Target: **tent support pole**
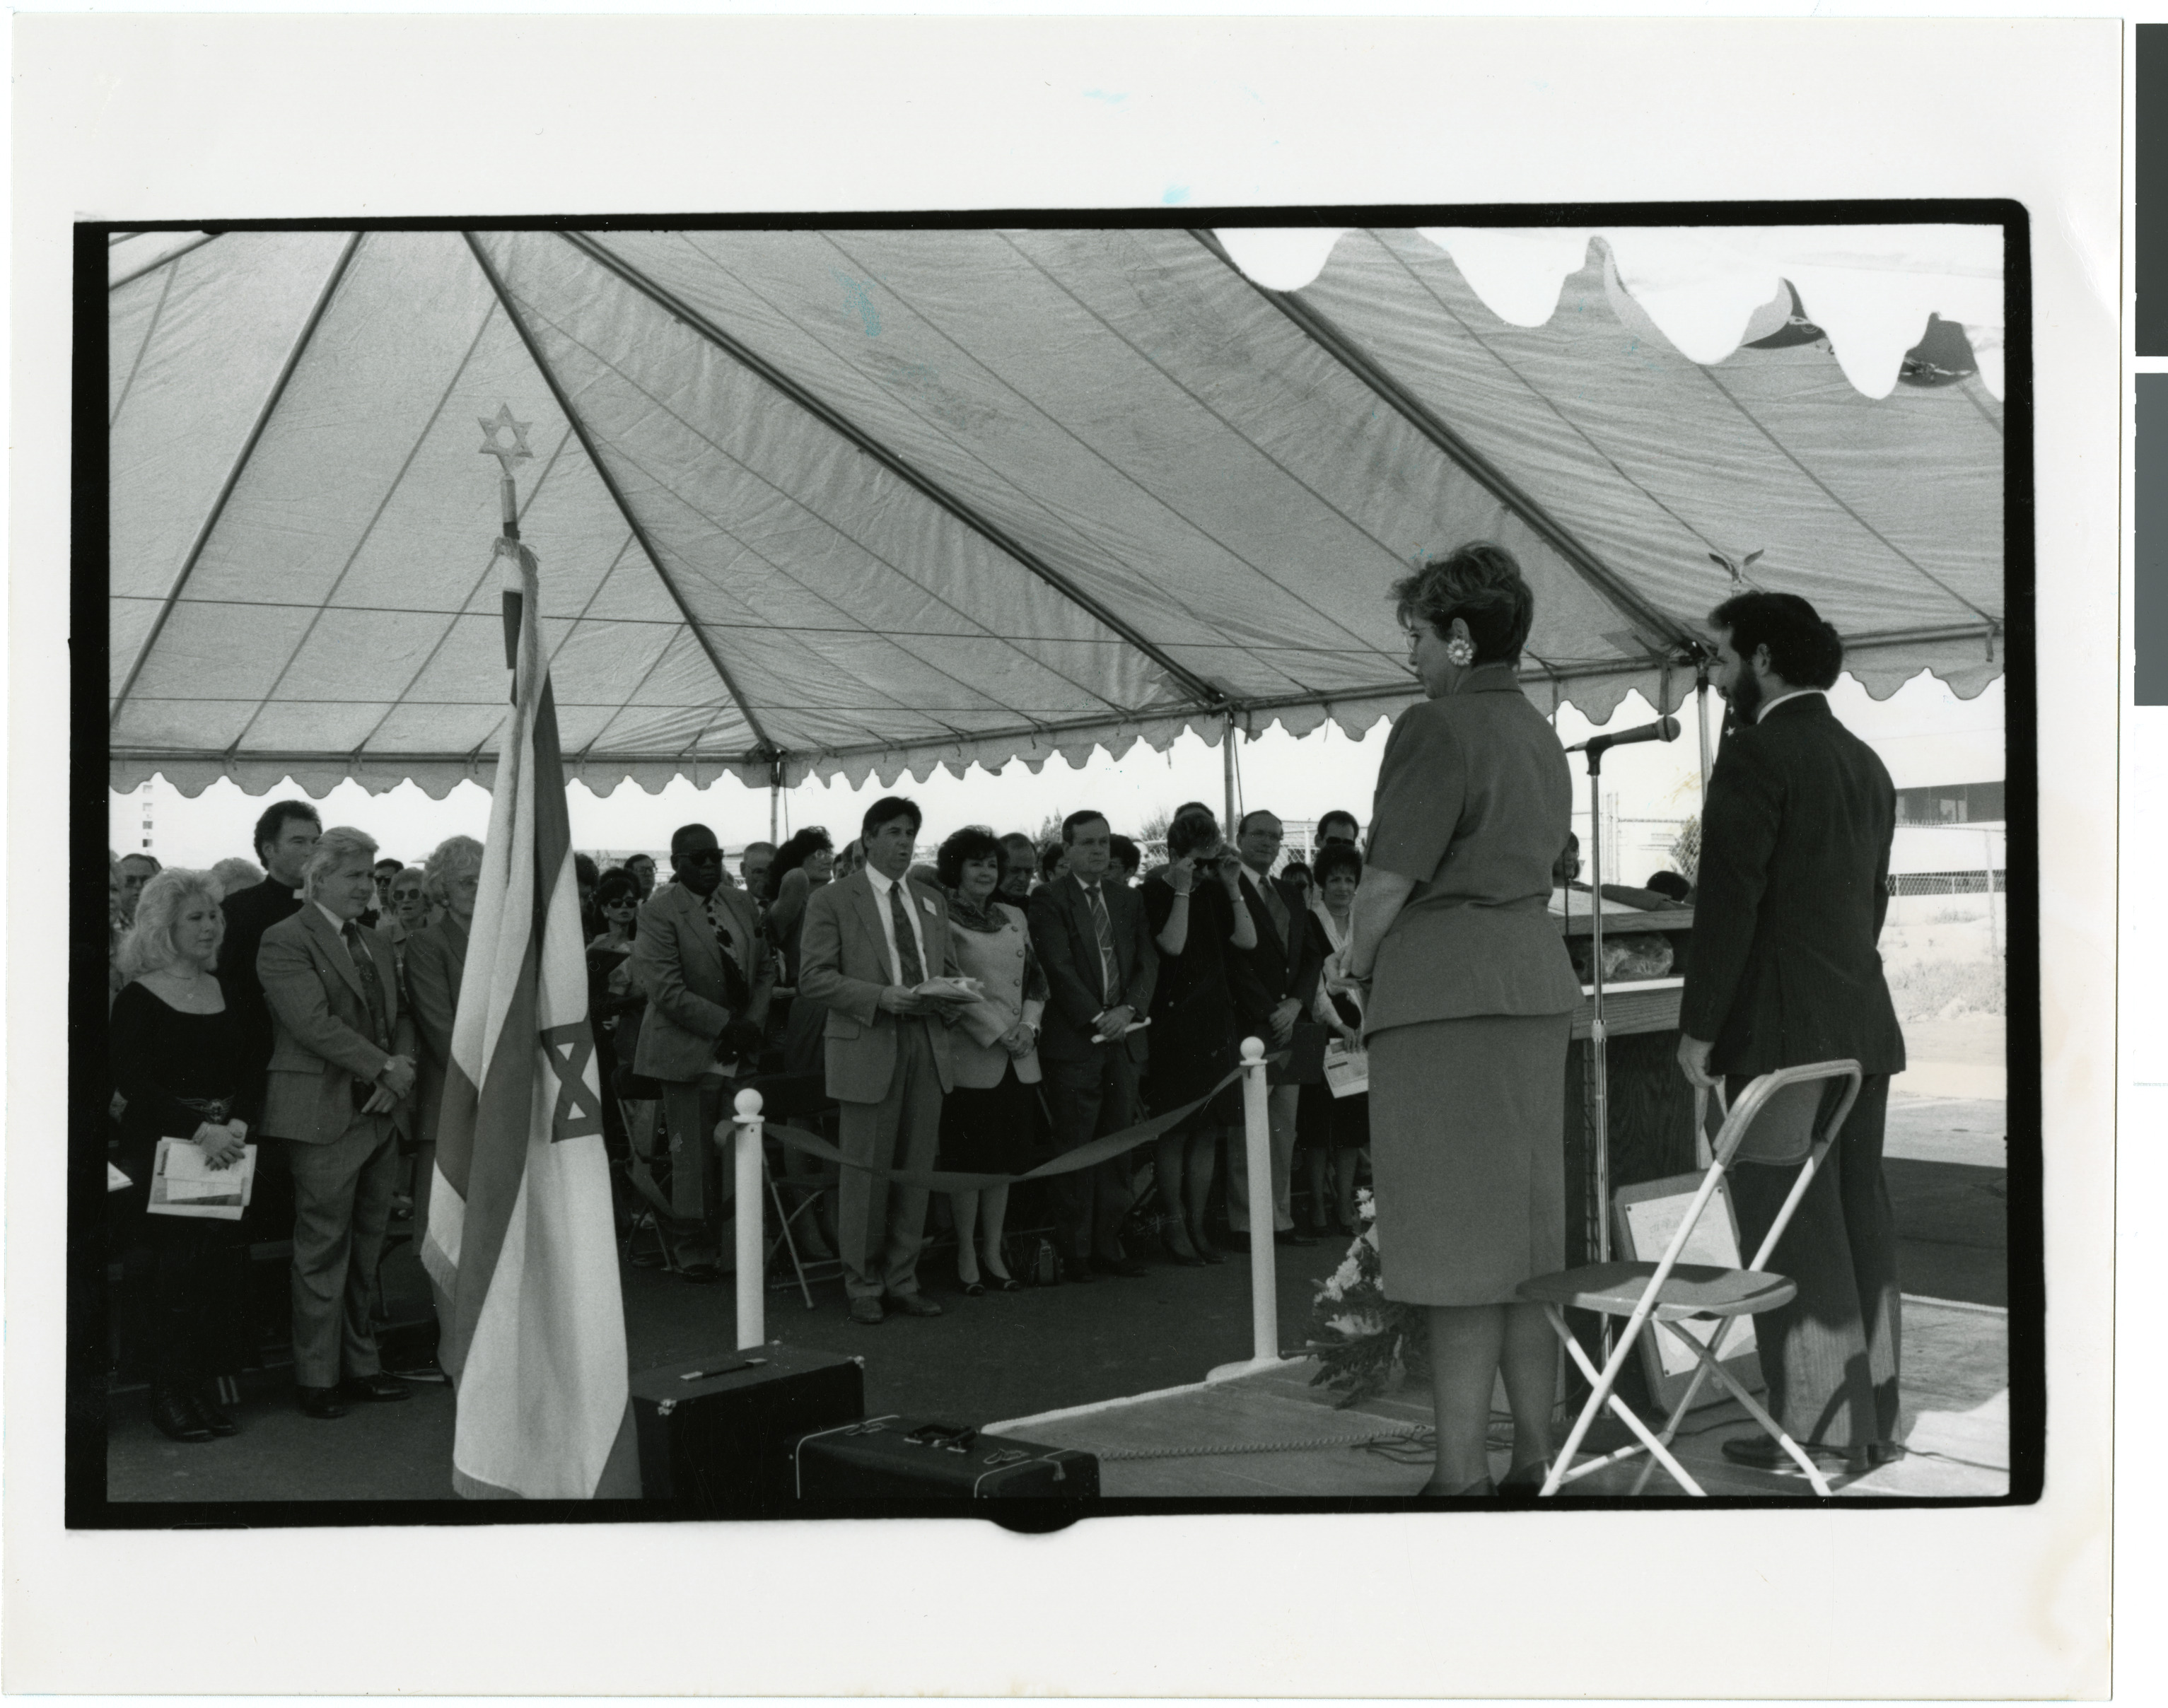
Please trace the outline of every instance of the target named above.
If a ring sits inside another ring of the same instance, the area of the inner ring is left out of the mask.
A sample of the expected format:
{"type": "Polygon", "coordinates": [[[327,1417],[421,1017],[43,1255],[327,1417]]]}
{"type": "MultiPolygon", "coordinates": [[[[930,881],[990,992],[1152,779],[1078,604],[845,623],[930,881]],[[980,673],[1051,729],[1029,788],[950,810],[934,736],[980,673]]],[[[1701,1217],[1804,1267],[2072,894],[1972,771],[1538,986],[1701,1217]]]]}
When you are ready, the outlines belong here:
{"type": "Polygon", "coordinates": [[[108,729],[114,728],[129,697],[209,541],[347,272],[364,234],[355,231],[343,249],[209,511],[113,704],[108,729]]]}
{"type": "Polygon", "coordinates": [[[1234,712],[1226,712],[1223,740],[1223,768],[1225,801],[1224,835],[1230,841],[1236,836],[1237,814],[1235,744],[1238,739],[1238,727],[1234,712]]]}
{"type": "Polygon", "coordinates": [[[1705,668],[1698,673],[1696,684],[1697,721],[1699,746],[1701,793],[1704,809],[1712,768],[1711,737],[1708,719],[1708,681],[1705,668]]]}

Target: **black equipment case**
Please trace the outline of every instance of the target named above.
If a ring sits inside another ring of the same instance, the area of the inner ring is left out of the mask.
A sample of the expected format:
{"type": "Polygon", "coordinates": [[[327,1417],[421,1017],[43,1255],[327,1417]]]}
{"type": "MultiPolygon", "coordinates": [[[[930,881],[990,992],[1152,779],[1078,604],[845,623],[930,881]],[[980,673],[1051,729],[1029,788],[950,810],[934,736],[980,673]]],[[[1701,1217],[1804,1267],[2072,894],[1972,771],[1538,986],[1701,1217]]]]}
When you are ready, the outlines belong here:
{"type": "Polygon", "coordinates": [[[773,1344],[646,1371],[630,1382],[644,1498],[679,1505],[704,1516],[778,1514],[787,1510],[794,1496],[793,1441],[805,1431],[849,1424],[864,1416],[863,1368],[855,1358],[773,1344]]]}
{"type": "Polygon", "coordinates": [[[890,1415],[813,1430],[800,1436],[793,1445],[797,1495],[805,1504],[869,1500],[1006,1499],[1014,1498],[1094,1499],[1099,1493],[1098,1461],[1092,1454],[981,1434],[973,1428],[890,1415]]]}

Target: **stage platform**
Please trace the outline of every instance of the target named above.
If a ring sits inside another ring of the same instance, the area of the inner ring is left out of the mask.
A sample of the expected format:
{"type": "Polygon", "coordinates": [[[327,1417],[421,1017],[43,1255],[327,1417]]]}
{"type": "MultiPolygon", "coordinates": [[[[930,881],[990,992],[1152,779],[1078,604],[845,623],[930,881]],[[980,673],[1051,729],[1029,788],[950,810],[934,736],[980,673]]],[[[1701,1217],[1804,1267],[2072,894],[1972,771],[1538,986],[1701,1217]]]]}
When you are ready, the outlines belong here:
{"type": "MultiPolygon", "coordinates": [[[[1268,1371],[997,1423],[988,1430],[1098,1455],[1103,1495],[1118,1499],[1251,1499],[1399,1498],[1414,1494],[1429,1475],[1419,1443],[1432,1423],[1428,1394],[1410,1387],[1345,1409],[1310,1383],[1316,1366],[1299,1359],[1268,1371]]],[[[1912,1499],[1998,1498],[2009,1486],[2007,1314],[1997,1308],[1908,1296],[1905,1301],[1904,1456],[1877,1471],[1849,1478],[1827,1471],[1836,1493],[1912,1499]]],[[[1674,1445],[1679,1461],[1711,1496],[1794,1498],[1811,1492],[1801,1475],[1763,1473],[1732,1464],[1720,1452],[1724,1439],[1759,1432],[1735,1402],[1698,1411],[1674,1445]]],[[[1576,1480],[1576,1494],[1630,1495],[1644,1461],[1637,1460],[1576,1480]]],[[[1502,1395],[1494,1420],[1494,1474],[1509,1469],[1502,1395]]],[[[1649,1481],[1645,1494],[1676,1497],[1682,1493],[1660,1469],[1649,1481]]],[[[1626,1439],[1615,1424],[1599,1439],[1606,1448],[1626,1439]]]]}

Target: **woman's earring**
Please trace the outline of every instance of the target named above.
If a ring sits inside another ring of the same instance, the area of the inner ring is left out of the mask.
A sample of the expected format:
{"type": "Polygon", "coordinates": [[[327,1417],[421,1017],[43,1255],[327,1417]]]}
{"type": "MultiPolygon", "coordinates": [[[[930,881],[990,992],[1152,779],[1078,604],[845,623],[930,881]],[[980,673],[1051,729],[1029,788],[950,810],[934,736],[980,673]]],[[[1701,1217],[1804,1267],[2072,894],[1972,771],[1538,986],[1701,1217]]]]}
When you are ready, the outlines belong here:
{"type": "Polygon", "coordinates": [[[1448,659],[1455,667],[1466,668],[1475,661],[1475,650],[1471,640],[1465,637],[1457,635],[1448,641],[1445,650],[1448,659]]]}

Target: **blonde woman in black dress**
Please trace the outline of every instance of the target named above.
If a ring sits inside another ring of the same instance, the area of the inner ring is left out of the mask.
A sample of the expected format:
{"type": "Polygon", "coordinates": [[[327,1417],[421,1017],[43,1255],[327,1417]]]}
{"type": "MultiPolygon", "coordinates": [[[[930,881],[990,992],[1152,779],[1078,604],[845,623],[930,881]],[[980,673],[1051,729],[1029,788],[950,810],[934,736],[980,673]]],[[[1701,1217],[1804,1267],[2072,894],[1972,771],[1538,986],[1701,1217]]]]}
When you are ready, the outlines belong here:
{"type": "Polygon", "coordinates": [[[238,1426],[215,1396],[214,1378],[237,1371],[249,1234],[244,1223],[146,1213],[155,1154],[162,1137],[189,1140],[215,1169],[239,1164],[249,1132],[239,1106],[247,1052],[247,1032],[214,971],[225,931],[221,888],[207,873],[174,868],[155,874],[143,887],[132,926],[120,947],[120,969],[129,979],[114,999],[108,1034],[113,1085],[125,1098],[117,1163],[131,1185],[109,1197],[109,1212],[132,1220],[151,1254],[152,1379],[151,1414],[155,1426],[174,1440],[194,1443],[236,1433],[238,1426]]]}
{"type": "Polygon", "coordinates": [[[1539,1307],[1516,1300],[1518,1282],[1564,1267],[1563,1079],[1570,1021],[1581,991],[1557,927],[1548,915],[1552,866],[1568,836],[1571,777],[1555,734],[1520,689],[1517,666],[1533,617],[1533,597],[1511,554],[1495,544],[1467,544],[1397,583],[1392,592],[1427,698],[1396,719],[1380,766],[1368,861],[1355,899],[1345,971],[1368,987],[1363,1023],[1370,1064],[1370,1130],[1382,1284],[1388,1298],[1427,1307],[1438,1460],[1425,1495],[1493,1494],[1485,1440],[1495,1377],[1501,1367],[1515,1425],[1508,1485],[1539,1484],[1549,1460],[1558,1352],[1539,1307]]]}

